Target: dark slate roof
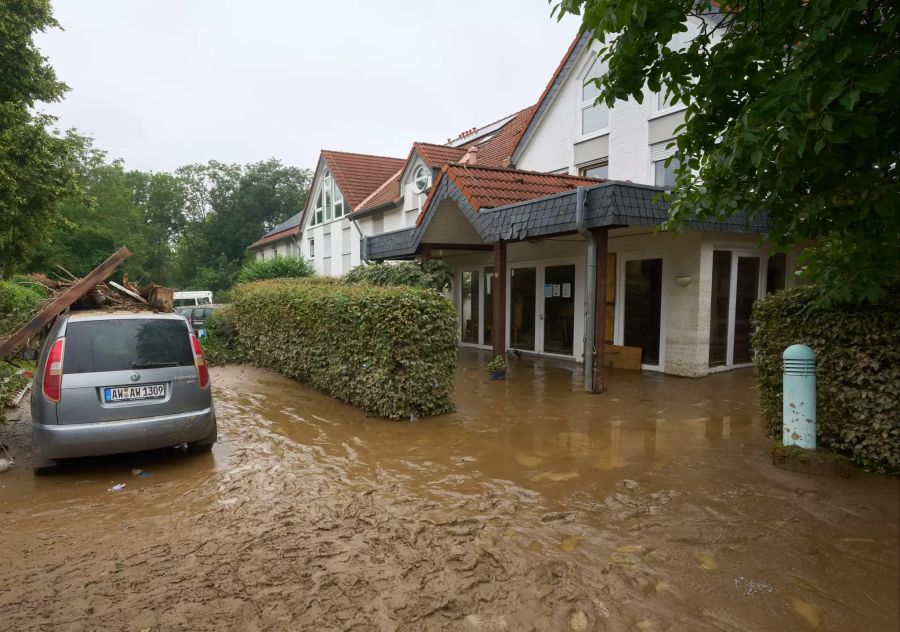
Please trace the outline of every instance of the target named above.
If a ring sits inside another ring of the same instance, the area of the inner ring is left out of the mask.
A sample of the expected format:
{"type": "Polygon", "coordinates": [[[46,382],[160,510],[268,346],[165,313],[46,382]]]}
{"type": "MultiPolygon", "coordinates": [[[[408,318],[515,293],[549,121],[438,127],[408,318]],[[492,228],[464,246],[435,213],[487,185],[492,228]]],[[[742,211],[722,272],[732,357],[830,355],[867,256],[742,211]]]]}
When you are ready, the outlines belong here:
{"type": "MultiPolygon", "coordinates": [[[[369,259],[401,258],[415,254],[441,201],[453,199],[485,243],[500,241],[517,241],[575,232],[576,190],[572,189],[552,195],[495,208],[477,209],[450,178],[441,178],[433,192],[430,208],[435,210],[424,214],[417,226],[391,233],[369,237],[367,243],[369,259]]],[[[587,228],[607,228],[641,226],[657,226],[668,218],[668,203],[662,198],[663,188],[616,181],[610,181],[586,187],[585,224],[587,228]]],[[[745,215],[738,215],[723,221],[711,220],[689,222],[689,228],[693,230],[728,233],[763,234],[769,229],[766,216],[757,216],[749,220],[745,215]]]]}
{"type": "Polygon", "coordinates": [[[300,232],[299,228],[301,220],[301,214],[298,213],[275,227],[249,246],[250,249],[257,248],[266,244],[284,239],[300,232]]]}

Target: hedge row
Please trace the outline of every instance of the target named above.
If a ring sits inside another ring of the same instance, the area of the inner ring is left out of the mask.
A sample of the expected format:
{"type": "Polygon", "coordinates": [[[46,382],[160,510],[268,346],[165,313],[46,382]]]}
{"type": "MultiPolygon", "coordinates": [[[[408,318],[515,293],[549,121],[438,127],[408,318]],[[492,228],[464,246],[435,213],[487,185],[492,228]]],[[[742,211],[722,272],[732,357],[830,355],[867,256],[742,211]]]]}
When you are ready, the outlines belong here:
{"type": "Polygon", "coordinates": [[[434,290],[401,286],[344,285],[318,279],[280,279],[241,285],[235,289],[232,311],[226,318],[232,319],[240,351],[249,361],[311,385],[333,396],[377,415],[390,418],[408,418],[445,413],[453,409],[452,397],[457,344],[456,321],[452,305],[434,290]]]}
{"type": "Polygon", "coordinates": [[[0,336],[5,336],[12,333],[27,321],[37,311],[38,307],[48,294],[41,286],[24,277],[15,277],[10,281],[0,281],[0,336]]]}
{"type": "Polygon", "coordinates": [[[355,267],[342,277],[341,281],[346,284],[363,283],[369,283],[375,285],[405,285],[419,287],[430,288],[442,293],[449,290],[454,275],[449,265],[440,260],[431,260],[423,264],[416,262],[402,262],[362,264],[355,267]]]}
{"type": "Polygon", "coordinates": [[[756,368],[768,433],[774,437],[782,437],[782,398],[783,350],[792,344],[801,343],[810,346],[816,352],[817,378],[817,434],[819,442],[849,456],[861,466],[893,473],[900,473],[900,292],[898,287],[888,298],[876,305],[824,308],[817,304],[818,290],[814,287],[802,287],[774,294],[755,304],[753,316],[754,327],[753,344],[756,355],[756,368]]]}

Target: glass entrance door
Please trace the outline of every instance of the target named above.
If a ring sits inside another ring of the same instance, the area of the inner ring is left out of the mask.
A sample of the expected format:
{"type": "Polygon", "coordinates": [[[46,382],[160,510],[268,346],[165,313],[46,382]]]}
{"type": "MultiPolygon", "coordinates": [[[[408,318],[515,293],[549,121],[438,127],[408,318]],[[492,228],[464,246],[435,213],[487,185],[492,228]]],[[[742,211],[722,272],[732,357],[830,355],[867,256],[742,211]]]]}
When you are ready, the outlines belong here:
{"type": "Polygon", "coordinates": [[[544,303],[543,318],[543,352],[552,354],[573,355],[573,338],[575,303],[574,294],[576,269],[574,265],[559,265],[557,266],[547,266],[544,271],[543,299],[544,303]]]}
{"type": "Polygon", "coordinates": [[[662,275],[663,259],[625,260],[624,271],[624,288],[623,339],[624,345],[641,348],[641,365],[659,366],[660,362],[662,289],[662,275]]]}
{"type": "Polygon", "coordinates": [[[536,327],[536,291],[537,271],[536,267],[519,267],[510,269],[510,348],[528,351],[535,351],[536,327]]]}
{"type": "Polygon", "coordinates": [[[753,303],[760,297],[761,258],[750,254],[746,255],[726,250],[716,250],[713,254],[709,360],[710,367],[750,363],[752,359],[751,338],[751,315],[753,303]]]}

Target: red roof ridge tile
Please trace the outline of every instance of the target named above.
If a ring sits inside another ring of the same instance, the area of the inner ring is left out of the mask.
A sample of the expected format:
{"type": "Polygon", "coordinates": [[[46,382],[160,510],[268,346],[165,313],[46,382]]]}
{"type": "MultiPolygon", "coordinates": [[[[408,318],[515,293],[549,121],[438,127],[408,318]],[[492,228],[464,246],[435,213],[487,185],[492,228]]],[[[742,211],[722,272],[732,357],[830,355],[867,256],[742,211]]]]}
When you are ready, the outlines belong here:
{"type": "Polygon", "coordinates": [[[339,150],[321,149],[320,152],[323,153],[338,154],[351,156],[355,156],[393,160],[403,160],[405,159],[391,156],[380,155],[357,152],[343,151],[339,150]]]}

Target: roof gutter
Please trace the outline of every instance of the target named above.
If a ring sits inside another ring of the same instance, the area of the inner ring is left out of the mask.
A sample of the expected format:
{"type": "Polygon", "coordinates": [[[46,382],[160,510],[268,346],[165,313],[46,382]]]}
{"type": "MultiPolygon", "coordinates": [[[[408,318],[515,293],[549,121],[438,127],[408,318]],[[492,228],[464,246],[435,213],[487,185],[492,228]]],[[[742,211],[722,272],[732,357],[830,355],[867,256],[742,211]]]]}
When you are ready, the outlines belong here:
{"type": "Polygon", "coordinates": [[[596,258],[597,244],[595,235],[585,227],[585,216],[584,209],[587,197],[586,192],[586,187],[580,185],[576,190],[576,229],[585,239],[587,243],[586,280],[587,291],[585,304],[584,349],[583,353],[584,371],[584,387],[587,392],[593,392],[594,352],[595,342],[594,338],[595,326],[596,303],[597,299],[596,292],[596,258]]]}

